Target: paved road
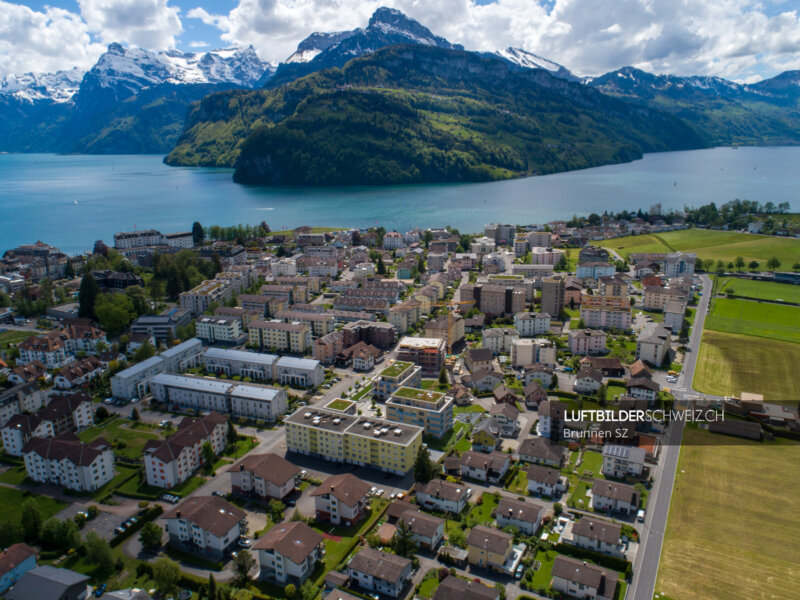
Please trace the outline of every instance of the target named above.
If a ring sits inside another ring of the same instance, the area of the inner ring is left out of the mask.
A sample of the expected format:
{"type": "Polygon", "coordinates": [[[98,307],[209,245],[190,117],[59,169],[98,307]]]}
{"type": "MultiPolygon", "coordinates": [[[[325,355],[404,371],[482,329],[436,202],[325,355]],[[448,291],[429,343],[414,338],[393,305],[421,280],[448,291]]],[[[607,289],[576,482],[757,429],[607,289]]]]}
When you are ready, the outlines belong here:
{"type": "MultiPolygon", "coordinates": [[[[664,535],[666,529],[670,503],[676,473],[684,422],[675,422],[669,427],[662,450],[662,456],[655,474],[655,483],[649,495],[647,517],[644,526],[640,528],[640,538],[641,542],[634,564],[634,576],[627,595],[628,600],[652,600],[654,593],[664,535]]],[[[701,276],[703,292],[696,313],[681,373],[673,391],[679,399],[687,399],[697,395],[692,386],[704,323],[711,295],[711,280],[706,274],[701,276]]]]}

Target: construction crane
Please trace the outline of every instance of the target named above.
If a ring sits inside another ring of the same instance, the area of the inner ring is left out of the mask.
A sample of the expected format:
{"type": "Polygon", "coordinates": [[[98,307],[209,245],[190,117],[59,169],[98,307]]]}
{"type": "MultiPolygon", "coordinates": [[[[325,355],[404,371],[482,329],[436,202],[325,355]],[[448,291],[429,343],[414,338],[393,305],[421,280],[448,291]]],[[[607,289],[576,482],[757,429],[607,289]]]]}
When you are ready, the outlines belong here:
{"type": "Polygon", "coordinates": [[[447,354],[448,356],[452,354],[453,336],[453,312],[460,305],[475,304],[475,301],[457,301],[453,300],[448,302],[433,304],[432,307],[443,307],[447,308],[447,354]]]}

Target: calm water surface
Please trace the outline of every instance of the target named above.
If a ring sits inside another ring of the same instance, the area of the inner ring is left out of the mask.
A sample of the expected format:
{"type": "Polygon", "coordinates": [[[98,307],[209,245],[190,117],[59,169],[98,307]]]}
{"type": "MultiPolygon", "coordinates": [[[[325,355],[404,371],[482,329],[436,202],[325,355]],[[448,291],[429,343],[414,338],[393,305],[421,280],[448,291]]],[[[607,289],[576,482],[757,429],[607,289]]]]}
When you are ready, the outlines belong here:
{"type": "Polygon", "coordinates": [[[24,154],[0,155],[0,253],[19,244],[43,240],[71,254],[89,250],[97,238],[113,244],[113,232],[138,228],[155,228],[165,232],[188,230],[196,219],[205,225],[267,222],[274,231],[304,224],[363,227],[378,223],[389,229],[406,230],[415,226],[452,226],[465,231],[480,231],[484,223],[495,221],[528,224],[607,210],[643,209],[660,202],[664,210],[713,202],[720,204],[736,198],[778,203],[790,202],[796,211],[800,206],[800,147],[738,148],[652,154],[632,163],[517,180],[478,184],[423,185],[382,187],[264,188],[234,185],[230,169],[176,168],[163,165],[161,156],[100,156],[24,154]]]}

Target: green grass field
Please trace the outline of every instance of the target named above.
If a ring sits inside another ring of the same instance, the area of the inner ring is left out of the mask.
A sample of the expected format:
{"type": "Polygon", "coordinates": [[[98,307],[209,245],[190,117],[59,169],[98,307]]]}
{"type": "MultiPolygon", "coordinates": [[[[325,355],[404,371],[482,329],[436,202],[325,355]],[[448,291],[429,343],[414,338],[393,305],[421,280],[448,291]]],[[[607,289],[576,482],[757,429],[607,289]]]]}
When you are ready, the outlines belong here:
{"type": "Polygon", "coordinates": [[[800,307],[744,300],[723,298],[715,298],[712,309],[706,317],[705,327],[710,330],[745,335],[762,337],[796,343],[800,343],[800,307]]]}
{"type": "Polygon", "coordinates": [[[80,441],[90,442],[101,436],[112,445],[119,456],[132,459],[140,458],[143,450],[148,441],[162,438],[151,426],[126,420],[121,418],[115,418],[100,425],[89,428],[79,434],[80,441]]]}
{"type": "Polygon", "coordinates": [[[737,395],[743,391],[761,393],[769,400],[786,400],[800,398],[800,380],[796,377],[797,367],[800,362],[800,344],[779,341],[758,337],[705,330],[702,338],[693,385],[700,392],[718,395],[737,395]]]}
{"type": "Polygon", "coordinates": [[[34,334],[29,331],[8,330],[4,332],[0,333],[0,349],[6,350],[10,344],[17,344],[34,334]]]}
{"type": "Polygon", "coordinates": [[[0,504],[3,508],[0,518],[0,522],[8,522],[19,523],[22,513],[22,505],[28,498],[32,498],[38,507],[44,521],[56,514],[68,505],[66,503],[44,496],[27,494],[20,490],[3,487],[0,487],[0,504]]]}
{"type": "Polygon", "coordinates": [[[781,270],[790,270],[792,265],[797,262],[800,255],[800,239],[766,236],[742,233],[699,229],[685,230],[618,238],[603,241],[598,244],[614,250],[624,257],[631,252],[669,252],[673,251],[694,252],[702,259],[722,260],[726,263],[734,261],[737,256],[743,257],[747,263],[754,260],[760,262],[763,269],[767,260],[774,256],[781,260],[781,270]]]}
{"type": "Polygon", "coordinates": [[[772,600],[796,598],[800,583],[800,570],[797,563],[800,523],[791,510],[800,494],[800,444],[762,444],[741,440],[726,439],[714,445],[707,443],[715,435],[696,429],[686,429],[683,440],[655,592],[671,600],[716,600],[723,597],[727,600],[772,600]]]}
{"type": "Polygon", "coordinates": [[[717,291],[721,293],[727,293],[732,290],[735,295],[743,296],[765,300],[781,300],[787,302],[800,303],[800,286],[796,285],[787,284],[736,278],[732,277],[725,277],[719,279],[717,291]]]}

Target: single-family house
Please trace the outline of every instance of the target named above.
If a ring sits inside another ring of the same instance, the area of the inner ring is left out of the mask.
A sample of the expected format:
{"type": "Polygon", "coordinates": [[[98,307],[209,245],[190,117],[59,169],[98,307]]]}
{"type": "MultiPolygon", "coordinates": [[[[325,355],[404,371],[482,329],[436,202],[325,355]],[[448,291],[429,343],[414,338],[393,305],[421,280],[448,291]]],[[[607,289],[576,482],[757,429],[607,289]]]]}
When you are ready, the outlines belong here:
{"type": "Polygon", "coordinates": [[[603,447],[603,464],[602,471],[605,476],[622,479],[629,476],[634,477],[641,477],[643,472],[646,454],[645,449],[632,446],[626,446],[614,444],[605,444],[603,447]]]}
{"type": "Polygon", "coordinates": [[[516,435],[520,428],[519,421],[519,411],[515,404],[507,403],[493,404],[489,411],[491,417],[497,421],[501,428],[501,432],[503,436],[512,437],[516,435]]]}
{"type": "Polygon", "coordinates": [[[238,496],[256,499],[261,502],[268,502],[272,499],[282,500],[294,491],[297,477],[301,471],[298,467],[274,453],[252,454],[247,456],[232,467],[230,471],[232,493],[238,496]]]}
{"type": "Polygon", "coordinates": [[[555,498],[559,496],[566,491],[566,486],[558,469],[539,465],[530,465],[527,470],[528,491],[532,494],[546,497],[555,498]]]}
{"type": "Polygon", "coordinates": [[[472,528],[467,538],[468,560],[471,565],[503,572],[505,564],[511,554],[513,545],[513,535],[486,526],[480,525],[472,528]]]}
{"type": "Polygon", "coordinates": [[[507,472],[510,466],[511,458],[509,454],[503,453],[498,451],[494,451],[488,454],[472,451],[467,451],[462,455],[460,460],[461,472],[462,477],[468,477],[474,479],[491,483],[496,483],[500,482],[507,472]]]}
{"type": "Polygon", "coordinates": [[[170,545],[180,550],[190,551],[213,560],[221,560],[235,547],[243,529],[242,525],[246,520],[246,513],[234,505],[217,496],[190,496],[164,515],[170,545]]]}
{"type": "Polygon", "coordinates": [[[36,551],[25,543],[16,543],[11,545],[0,553],[0,593],[4,592],[10,587],[16,584],[17,582],[24,574],[37,566],[36,555],[36,551]]]}
{"type": "Polygon", "coordinates": [[[367,483],[351,474],[348,473],[329,477],[310,494],[315,500],[316,519],[328,521],[336,525],[341,524],[349,526],[359,521],[365,515],[368,505],[368,494],[370,487],[367,483]]]}
{"type": "Polygon", "coordinates": [[[260,579],[274,582],[283,585],[290,583],[301,585],[312,573],[322,555],[323,536],[302,521],[293,521],[278,523],[253,544],[253,550],[257,550],[260,569],[260,579]]]}
{"type": "Polygon", "coordinates": [[[473,429],[472,436],[472,448],[477,451],[482,452],[491,452],[495,450],[499,444],[502,433],[502,428],[499,422],[493,416],[480,421],[473,429]]]}
{"type": "Polygon", "coordinates": [[[545,507],[540,504],[502,497],[495,510],[495,517],[498,528],[512,527],[529,536],[535,535],[541,524],[546,512],[545,507]]]}
{"type": "Polygon", "coordinates": [[[638,511],[640,498],[639,492],[632,486],[630,485],[604,480],[595,479],[593,484],[591,493],[592,497],[591,504],[594,510],[613,512],[617,512],[628,515],[634,514],[638,511]]]}
{"type": "Polygon", "coordinates": [[[446,512],[454,514],[460,514],[467,505],[469,496],[468,487],[465,485],[446,481],[442,479],[433,479],[425,484],[418,484],[416,490],[417,503],[424,508],[441,512],[446,512]]]}
{"type": "Polygon", "coordinates": [[[551,587],[561,594],[580,599],[595,600],[612,600],[615,596],[618,577],[618,573],[584,561],[564,556],[559,554],[553,562],[551,587]]]}
{"type": "Polygon", "coordinates": [[[589,516],[583,516],[573,524],[571,544],[578,547],[617,557],[624,558],[624,545],[621,540],[621,525],[589,516]]]}
{"type": "Polygon", "coordinates": [[[366,590],[396,598],[400,597],[404,590],[406,583],[410,581],[412,569],[412,563],[410,559],[393,554],[385,553],[370,547],[364,547],[351,559],[348,565],[348,570],[351,582],[366,590]]]}
{"type": "Polygon", "coordinates": [[[426,550],[435,550],[443,540],[444,536],[444,519],[431,515],[425,513],[415,509],[412,509],[402,514],[398,521],[404,524],[412,535],[412,539],[422,548],[426,550]]]}
{"type": "Polygon", "coordinates": [[[554,442],[548,438],[538,436],[526,438],[519,446],[517,452],[521,461],[552,467],[558,469],[562,467],[566,459],[568,452],[567,448],[554,442]]]}

